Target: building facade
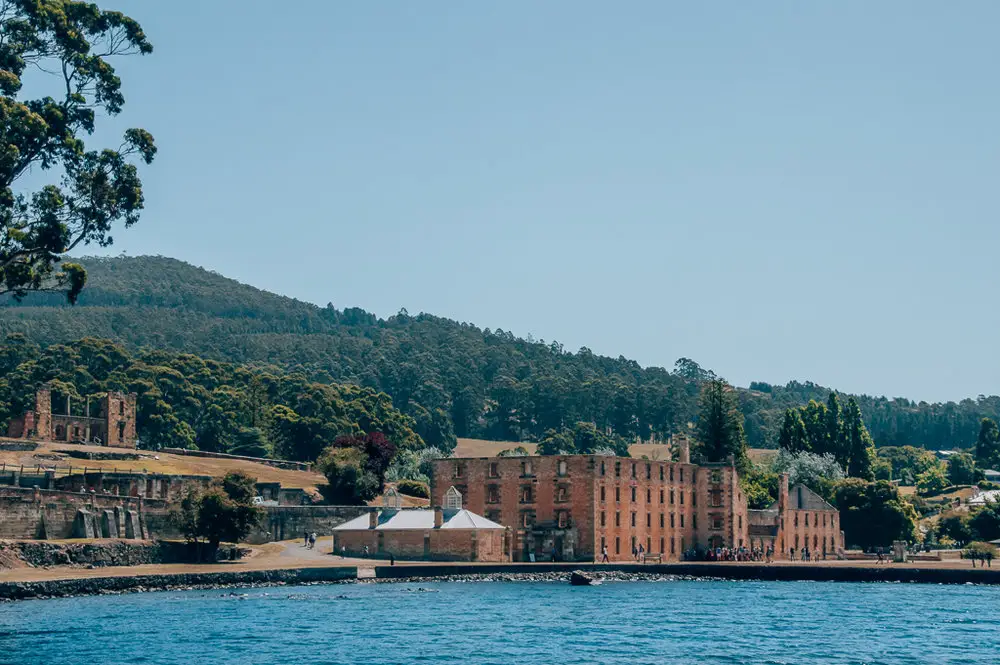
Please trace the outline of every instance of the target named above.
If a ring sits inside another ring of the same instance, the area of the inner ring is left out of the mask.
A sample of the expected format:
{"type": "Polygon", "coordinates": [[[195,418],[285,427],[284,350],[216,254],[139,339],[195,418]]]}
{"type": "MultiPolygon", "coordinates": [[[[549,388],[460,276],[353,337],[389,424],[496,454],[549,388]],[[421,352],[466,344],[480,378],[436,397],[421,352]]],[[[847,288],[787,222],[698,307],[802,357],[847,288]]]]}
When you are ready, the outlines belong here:
{"type": "Polygon", "coordinates": [[[605,550],[610,561],[632,560],[640,545],[646,557],[677,560],[690,550],[749,547],[747,506],[735,468],[731,464],[691,465],[688,441],[678,439],[678,462],[584,455],[444,459],[434,462],[431,497],[432,505],[442,501],[444,490],[455,485],[464,497],[463,506],[511,529],[511,554],[514,561],[562,560],[569,561],[602,559],[605,550]]]}
{"type": "Polygon", "coordinates": [[[511,554],[513,561],[569,561],[602,560],[606,551],[609,561],[633,560],[640,545],[646,559],[676,560],[712,548],[766,548],[770,543],[778,554],[793,546],[800,548],[808,541],[812,552],[835,553],[842,548],[837,511],[806,488],[797,486],[790,499],[785,475],[779,500],[767,510],[749,510],[734,464],[691,465],[688,441],[678,438],[678,462],[584,455],[444,459],[435,461],[431,491],[431,505],[442,503],[446,489],[454,485],[461,492],[464,507],[511,529],[511,554]]]}
{"type": "Polygon", "coordinates": [[[47,388],[41,388],[36,392],[34,409],[11,421],[8,426],[7,436],[11,438],[88,443],[123,448],[136,448],[136,393],[109,392],[94,402],[87,398],[74,414],[72,401],[68,396],[54,405],[51,391],[47,388]]]}
{"type": "Polygon", "coordinates": [[[372,511],[333,528],[333,552],[355,557],[367,557],[385,559],[453,561],[494,562],[510,561],[506,530],[503,526],[462,508],[462,497],[453,486],[432,509],[402,509],[393,489],[386,496],[386,505],[380,510],[372,511]]]}

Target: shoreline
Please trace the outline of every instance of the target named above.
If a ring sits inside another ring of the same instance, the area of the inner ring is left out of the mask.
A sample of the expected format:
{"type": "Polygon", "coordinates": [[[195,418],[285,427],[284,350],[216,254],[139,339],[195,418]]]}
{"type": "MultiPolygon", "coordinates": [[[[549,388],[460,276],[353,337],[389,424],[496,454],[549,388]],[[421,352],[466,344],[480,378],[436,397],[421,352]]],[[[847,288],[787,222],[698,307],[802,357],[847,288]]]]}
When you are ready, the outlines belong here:
{"type": "Polygon", "coordinates": [[[8,601],[161,591],[249,588],[296,585],[359,583],[502,582],[537,583],[567,583],[571,571],[579,570],[608,582],[624,582],[700,580],[710,581],[806,581],[864,583],[896,583],[1000,585],[1000,569],[931,568],[894,564],[866,567],[843,567],[816,565],[677,563],[637,565],[629,564],[494,564],[408,563],[404,565],[294,567],[257,570],[230,570],[106,576],[86,576],[30,581],[0,581],[0,601],[8,601]]]}

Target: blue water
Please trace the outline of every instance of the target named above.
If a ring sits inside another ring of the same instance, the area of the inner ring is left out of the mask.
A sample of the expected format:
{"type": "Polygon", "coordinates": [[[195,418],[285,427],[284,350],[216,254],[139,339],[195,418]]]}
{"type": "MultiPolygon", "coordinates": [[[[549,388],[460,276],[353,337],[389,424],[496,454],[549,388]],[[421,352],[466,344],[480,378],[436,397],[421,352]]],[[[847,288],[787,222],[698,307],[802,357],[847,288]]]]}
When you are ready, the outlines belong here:
{"type": "Polygon", "coordinates": [[[220,591],[165,592],[10,603],[0,606],[0,662],[22,665],[122,664],[433,663],[561,664],[580,663],[959,663],[1000,663],[1000,587],[897,584],[683,581],[654,583],[607,583],[599,587],[577,588],[555,583],[479,583],[367,584],[249,589],[241,599],[220,591]]]}

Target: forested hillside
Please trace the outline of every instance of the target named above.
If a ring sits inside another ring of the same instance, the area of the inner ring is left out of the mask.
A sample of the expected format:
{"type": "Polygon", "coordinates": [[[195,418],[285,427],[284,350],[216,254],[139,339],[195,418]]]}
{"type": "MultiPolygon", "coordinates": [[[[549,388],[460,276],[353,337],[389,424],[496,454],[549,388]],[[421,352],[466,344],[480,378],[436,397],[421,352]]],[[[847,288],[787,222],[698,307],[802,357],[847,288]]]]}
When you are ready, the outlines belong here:
{"type": "Polygon", "coordinates": [[[68,396],[75,415],[83,415],[85,398],[97,398],[109,391],[137,392],[137,432],[141,448],[181,447],[254,456],[277,456],[292,460],[312,461],[337,438],[376,432],[384,435],[397,449],[417,450],[426,446],[414,432],[412,420],[394,409],[387,395],[360,386],[311,382],[304,374],[269,366],[245,366],[202,359],[196,355],[154,350],[131,353],[110,341],[87,338],[67,344],[54,344],[42,349],[15,333],[0,344],[0,425],[34,407],[34,390],[44,383],[51,387],[54,404],[62,404],[68,396]]]}
{"type": "MultiPolygon", "coordinates": [[[[189,353],[236,363],[264,363],[299,372],[313,381],[353,383],[390,394],[395,407],[413,419],[415,432],[430,445],[450,449],[456,436],[514,440],[542,440],[550,431],[570,430],[579,422],[592,422],[601,430],[626,439],[663,438],[694,421],[700,381],[712,374],[683,358],[672,371],[657,367],[642,368],[632,360],[595,355],[586,348],[570,352],[557,343],[527,341],[502,330],[489,330],[425,314],[411,316],[404,311],[385,320],[359,309],[324,308],[261,291],[183,262],[161,257],[85,259],[90,279],[76,306],[68,306],[58,294],[31,294],[22,302],[0,301],[0,334],[22,333],[35,344],[47,345],[88,337],[109,338],[135,350],[144,347],[189,353]]],[[[981,417],[1000,415],[1000,398],[993,397],[942,404],[915,403],[905,400],[856,396],[877,445],[916,445],[930,448],[974,446],[981,417]]],[[[776,447],[786,408],[825,401],[831,389],[808,383],[792,382],[782,387],[756,383],[738,392],[750,446],[776,447]]]]}

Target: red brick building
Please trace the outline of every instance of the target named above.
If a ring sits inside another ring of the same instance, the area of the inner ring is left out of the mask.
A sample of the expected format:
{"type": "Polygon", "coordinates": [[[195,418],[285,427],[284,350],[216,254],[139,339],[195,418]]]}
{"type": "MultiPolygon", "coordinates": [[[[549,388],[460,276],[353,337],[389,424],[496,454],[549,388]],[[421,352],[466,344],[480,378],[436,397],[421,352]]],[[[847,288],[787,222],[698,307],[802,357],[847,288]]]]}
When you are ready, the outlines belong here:
{"type": "Polygon", "coordinates": [[[633,560],[633,552],[641,546],[646,555],[667,560],[680,560],[686,551],[713,548],[750,548],[764,544],[764,531],[780,553],[786,529],[789,539],[826,538],[827,553],[840,549],[839,518],[832,506],[817,504],[811,491],[793,509],[788,501],[787,477],[784,481],[784,497],[769,511],[749,511],[736,470],[732,464],[691,465],[688,441],[680,438],[678,462],[584,455],[441,459],[434,462],[431,495],[432,506],[442,504],[446,489],[454,485],[463,496],[463,506],[511,529],[511,553],[513,561],[546,560],[599,560],[606,549],[609,561],[633,560]],[[828,525],[804,531],[807,513],[811,524],[828,525]],[[756,529],[756,539],[751,538],[751,529],[756,529]]]}
{"type": "Polygon", "coordinates": [[[74,410],[74,405],[68,396],[54,404],[53,395],[47,387],[36,391],[35,408],[26,412],[23,416],[11,420],[8,426],[7,437],[12,438],[90,443],[125,448],[136,448],[136,393],[110,392],[93,402],[88,398],[74,410]]]}

